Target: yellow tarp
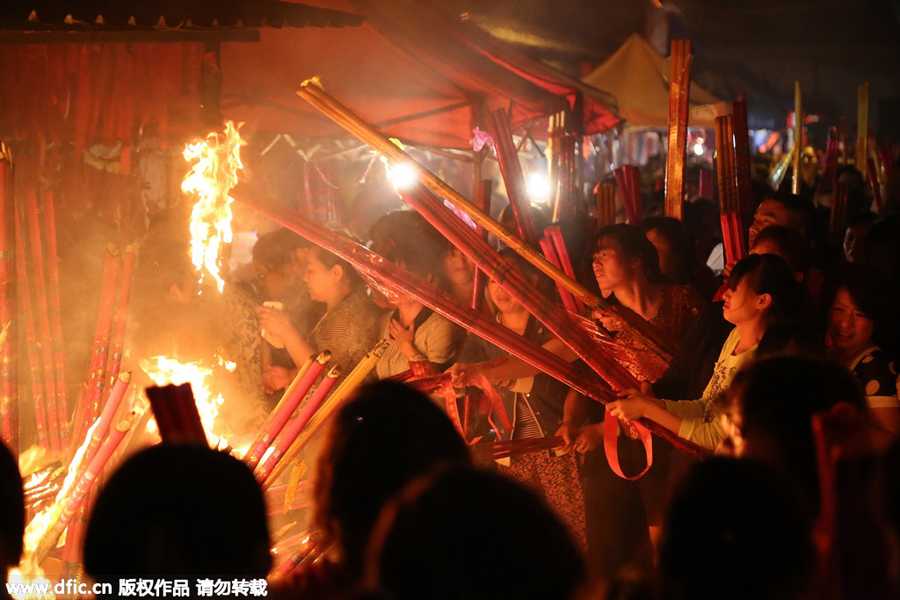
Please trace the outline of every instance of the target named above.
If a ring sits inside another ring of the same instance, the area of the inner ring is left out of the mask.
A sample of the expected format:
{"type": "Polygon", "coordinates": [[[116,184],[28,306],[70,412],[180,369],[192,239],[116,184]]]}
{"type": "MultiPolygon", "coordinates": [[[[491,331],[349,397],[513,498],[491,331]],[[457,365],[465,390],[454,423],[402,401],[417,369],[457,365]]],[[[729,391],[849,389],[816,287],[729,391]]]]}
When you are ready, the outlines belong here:
{"type": "MultiPolygon", "coordinates": [[[[613,94],[618,99],[618,112],[625,121],[628,128],[663,128],[668,126],[669,94],[669,62],[638,34],[632,34],[617,52],[583,79],[585,83],[613,94]]],[[[690,92],[690,103],[689,126],[713,128],[715,116],[731,113],[730,104],[723,102],[696,84],[692,84],[690,92]]]]}

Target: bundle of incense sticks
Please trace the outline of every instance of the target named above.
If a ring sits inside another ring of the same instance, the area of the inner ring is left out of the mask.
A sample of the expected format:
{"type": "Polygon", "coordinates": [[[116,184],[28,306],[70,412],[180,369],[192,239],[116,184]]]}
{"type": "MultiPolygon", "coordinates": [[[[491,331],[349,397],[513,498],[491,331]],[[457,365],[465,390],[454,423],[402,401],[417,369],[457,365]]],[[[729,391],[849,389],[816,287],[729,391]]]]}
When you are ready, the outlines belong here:
{"type": "Polygon", "coordinates": [[[596,224],[598,230],[604,227],[615,224],[616,220],[615,186],[604,184],[598,187],[597,192],[596,224]]]}
{"type": "Polygon", "coordinates": [[[636,338],[644,342],[650,351],[667,360],[671,358],[672,351],[657,329],[633,313],[610,304],[567,276],[555,267],[530,245],[512,234],[501,225],[479,210],[458,192],[414,160],[388,138],[325,92],[315,80],[306,80],[296,93],[325,115],[354,135],[371,146],[388,159],[407,165],[413,169],[420,181],[434,193],[468,215],[476,224],[480,224],[541,271],[555,281],[563,283],[576,297],[581,298],[589,308],[596,310],[613,310],[623,321],[623,328],[636,338]]]}
{"type": "Polygon", "coordinates": [[[293,381],[284,392],[282,397],[261,428],[256,438],[249,448],[244,460],[251,469],[255,467],[265,452],[274,441],[323,371],[331,356],[330,352],[326,351],[310,357],[298,372],[293,381]]]}
{"type": "Polygon", "coordinates": [[[832,204],[829,222],[829,242],[836,246],[840,246],[843,242],[846,227],[847,211],[847,199],[849,188],[848,184],[837,182],[834,187],[832,197],[832,204]]]}
{"type": "Polygon", "coordinates": [[[558,436],[550,437],[505,441],[490,443],[478,443],[473,445],[473,452],[478,456],[485,456],[495,460],[530,453],[555,449],[562,447],[564,444],[562,437],[558,436]]]}
{"type": "Polygon", "coordinates": [[[623,203],[626,214],[627,223],[634,225],[638,225],[642,219],[642,206],[640,190],[640,175],[637,167],[630,165],[624,165],[614,170],[617,183],[620,190],[623,203]]]}
{"type": "Polygon", "coordinates": [[[733,124],[731,114],[715,118],[717,148],[716,159],[719,192],[720,210],[726,264],[734,264],[744,257],[743,226],[740,211],[740,202],[737,189],[737,176],[735,170],[735,159],[733,141],[733,124]]]}
{"type": "Polygon", "coordinates": [[[794,120],[793,124],[794,130],[794,141],[792,159],[793,172],[792,175],[792,194],[799,194],[802,180],[800,167],[801,165],[803,142],[802,96],[801,84],[799,80],[795,81],[794,120]]]}
{"type": "Polygon", "coordinates": [[[51,446],[58,450],[66,448],[68,440],[68,431],[66,427],[68,418],[65,394],[58,398],[59,389],[56,384],[53,345],[50,323],[42,238],[37,197],[35,190],[29,190],[26,195],[26,209],[31,255],[31,266],[33,298],[36,311],[35,317],[40,350],[48,426],[50,432],[51,446]]]}
{"type": "MultiPolygon", "coordinates": [[[[326,401],[318,400],[320,404],[302,424],[298,422],[295,438],[289,443],[289,447],[282,446],[276,449],[265,463],[260,465],[255,473],[264,490],[269,488],[287,467],[292,459],[298,454],[321,428],[326,421],[358,387],[374,368],[387,346],[387,342],[383,340],[358,363],[326,401]],[[275,455],[280,451],[279,457],[275,455]]],[[[337,378],[335,375],[326,391],[320,395],[323,399],[330,390],[337,378]]],[[[285,431],[284,438],[294,432],[285,431]]]]}
{"type": "Polygon", "coordinates": [[[0,433],[8,448],[17,456],[19,445],[18,365],[18,320],[16,275],[17,271],[16,251],[15,204],[12,182],[12,168],[9,148],[0,142],[0,327],[4,328],[7,334],[6,341],[0,348],[0,433]]]}
{"type": "Polygon", "coordinates": [[[170,384],[162,387],[156,386],[149,386],[145,391],[155,418],[161,439],[165,443],[187,443],[209,445],[196,405],[191,386],[188,382],[178,385],[170,384]]]}
{"type": "Polygon", "coordinates": [[[829,137],[827,142],[823,172],[819,180],[817,187],[817,194],[825,190],[833,188],[835,182],[838,160],[840,142],[836,128],[832,127],[829,132],[829,137]]]}
{"type": "MultiPolygon", "coordinates": [[[[546,233],[540,240],[540,246],[546,258],[558,268],[562,269],[561,261],[558,255],[553,241],[546,233]]],[[[578,311],[575,299],[569,291],[564,287],[557,283],[557,287],[560,298],[566,310],[574,313],[578,311]]]]}
{"type": "Polygon", "coordinates": [[[865,82],[858,87],[858,110],[855,164],[858,171],[866,178],[868,175],[866,166],[868,157],[868,123],[869,101],[869,82],[865,82]]]}
{"type": "MultiPolygon", "coordinates": [[[[473,310],[478,311],[484,310],[485,300],[485,287],[488,279],[482,270],[476,268],[473,275],[473,294],[471,304],[473,310]]],[[[492,187],[492,180],[480,180],[476,186],[475,203],[478,209],[486,214],[490,214],[492,187]]],[[[486,242],[488,238],[488,231],[481,225],[476,225],[476,231],[486,242]]]]}
{"type": "Polygon", "coordinates": [[[29,366],[31,393],[34,409],[38,442],[41,447],[56,451],[60,451],[58,429],[48,427],[48,421],[52,414],[54,424],[57,423],[55,410],[49,412],[45,401],[36,327],[31,294],[30,278],[25,260],[24,233],[18,209],[14,214],[16,237],[16,253],[19,258],[16,262],[18,281],[19,314],[24,324],[26,347],[29,366]]]}
{"type": "Polygon", "coordinates": [[[742,100],[732,104],[732,126],[734,145],[734,164],[738,203],[738,212],[743,215],[752,213],[755,209],[751,187],[750,150],[749,134],[746,103],[742,100]]]}
{"type": "Polygon", "coordinates": [[[669,122],[668,151],[665,193],[666,216],[681,219],[684,190],[684,169],[687,138],[692,54],[690,40],[671,40],[671,52],[669,64],[669,122]]]}
{"type": "Polygon", "coordinates": [[[575,135],[569,130],[571,119],[567,119],[566,111],[562,111],[549,116],[549,137],[546,153],[548,161],[552,208],[552,221],[570,220],[575,217],[576,158],[575,160],[576,142],[575,135]]]}
{"type": "MultiPolygon", "coordinates": [[[[350,263],[363,274],[382,280],[391,287],[399,289],[427,307],[464,328],[471,331],[592,399],[604,403],[614,399],[614,394],[599,378],[583,372],[554,354],[501,326],[493,319],[462,305],[458,300],[424,280],[400,268],[364,247],[335,233],[314,221],[274,203],[259,199],[249,201],[238,198],[250,208],[335,254],[350,263]]],[[[647,425],[655,433],[669,440],[683,451],[691,455],[702,456],[707,453],[703,450],[652,422],[647,425]]]]}
{"type": "Polygon", "coordinates": [[[255,473],[259,482],[262,483],[289,449],[303,430],[307,426],[337,382],[340,376],[340,368],[333,366],[300,411],[296,418],[285,427],[282,435],[275,445],[273,450],[265,462],[258,465],[255,473]]]}
{"type": "Polygon", "coordinates": [[[524,178],[516,147],[513,141],[506,110],[500,109],[488,114],[487,123],[488,129],[494,141],[499,165],[520,239],[533,246],[537,245],[538,233],[533,218],[524,178]]]}
{"type": "Polygon", "coordinates": [[[132,426],[134,415],[126,415],[107,436],[100,448],[78,478],[75,484],[59,504],[61,509],[38,543],[33,553],[22,562],[28,562],[34,565],[39,565],[56,546],[60,537],[76,513],[83,500],[94,484],[127,432],[132,426]]]}

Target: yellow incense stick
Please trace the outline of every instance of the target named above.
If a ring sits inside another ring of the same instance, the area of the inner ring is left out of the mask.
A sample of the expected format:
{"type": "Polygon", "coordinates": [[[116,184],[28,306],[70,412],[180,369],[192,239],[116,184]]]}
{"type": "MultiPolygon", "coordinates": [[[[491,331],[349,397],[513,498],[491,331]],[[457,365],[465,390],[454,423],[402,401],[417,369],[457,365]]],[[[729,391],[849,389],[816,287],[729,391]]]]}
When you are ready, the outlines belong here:
{"type": "Polygon", "coordinates": [[[387,346],[386,340],[381,340],[378,346],[366,355],[331,394],[319,408],[265,480],[262,487],[266,490],[280,476],[290,463],[293,458],[302,450],[312,437],[343,402],[359,385],[375,367],[387,346]]]}
{"type": "Polygon", "coordinates": [[[794,131],[793,160],[792,194],[799,194],[801,178],[800,169],[802,150],[802,103],[801,84],[798,79],[795,83],[794,131]]]}

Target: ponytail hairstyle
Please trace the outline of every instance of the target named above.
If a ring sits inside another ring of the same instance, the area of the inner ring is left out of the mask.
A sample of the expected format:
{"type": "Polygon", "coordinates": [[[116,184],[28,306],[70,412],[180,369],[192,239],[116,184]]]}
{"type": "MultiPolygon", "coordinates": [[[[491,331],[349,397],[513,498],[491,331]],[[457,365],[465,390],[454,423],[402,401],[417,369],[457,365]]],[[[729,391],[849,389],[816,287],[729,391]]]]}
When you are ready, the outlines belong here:
{"type": "Polygon", "coordinates": [[[640,261],[649,283],[663,283],[665,280],[661,273],[658,253],[655,247],[648,239],[642,230],[635,226],[623,223],[619,223],[599,229],[596,239],[595,248],[597,248],[603,239],[608,237],[616,240],[625,260],[636,258],[640,261]]]}
{"type": "Polygon", "coordinates": [[[804,307],[802,286],[795,279],[790,268],[784,259],[774,254],[748,255],[737,263],[728,278],[728,287],[734,291],[742,280],[758,295],[769,294],[772,300],[766,314],[766,325],[796,323],[802,319],[802,312],[804,307]]]}

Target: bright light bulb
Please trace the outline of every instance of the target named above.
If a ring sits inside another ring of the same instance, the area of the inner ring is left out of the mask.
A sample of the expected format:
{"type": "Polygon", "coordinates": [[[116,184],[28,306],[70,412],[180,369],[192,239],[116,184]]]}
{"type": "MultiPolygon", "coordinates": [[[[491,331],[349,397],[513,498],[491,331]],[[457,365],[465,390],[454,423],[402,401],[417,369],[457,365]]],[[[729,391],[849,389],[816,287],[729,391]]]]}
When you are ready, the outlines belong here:
{"type": "Polygon", "coordinates": [[[401,164],[397,165],[394,165],[391,170],[391,178],[395,187],[399,189],[405,189],[413,185],[417,178],[415,170],[410,166],[406,164],[401,164]]]}
{"type": "Polygon", "coordinates": [[[699,143],[694,144],[693,149],[694,154],[697,156],[701,156],[703,155],[705,151],[702,142],[697,142],[699,143]]]}
{"type": "Polygon", "coordinates": [[[550,184],[548,178],[544,175],[535,171],[534,173],[530,174],[527,180],[526,185],[527,192],[531,201],[547,201],[550,194],[550,184]]]}

